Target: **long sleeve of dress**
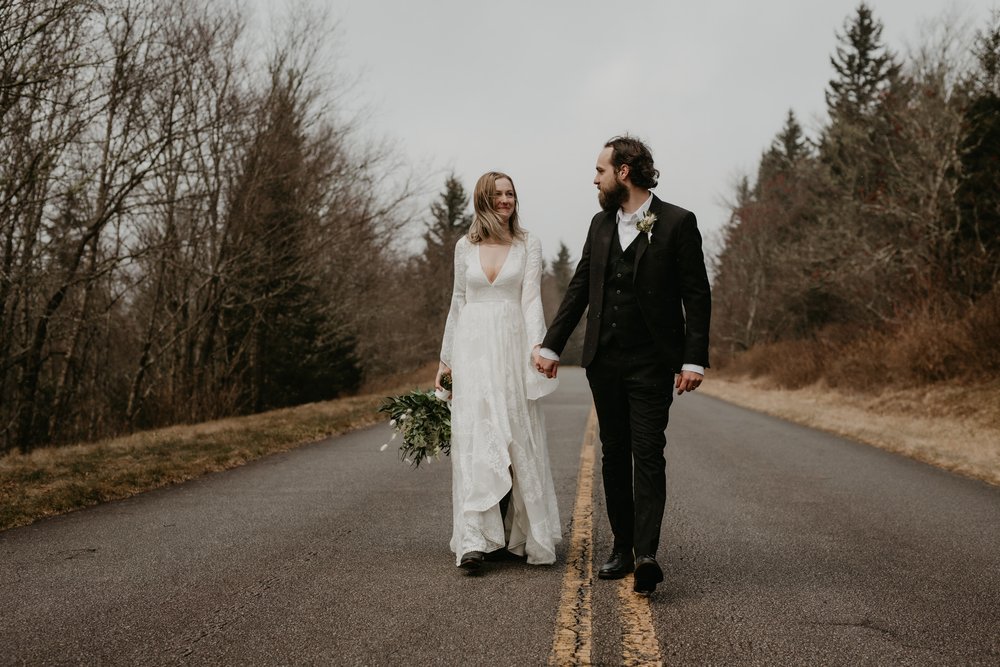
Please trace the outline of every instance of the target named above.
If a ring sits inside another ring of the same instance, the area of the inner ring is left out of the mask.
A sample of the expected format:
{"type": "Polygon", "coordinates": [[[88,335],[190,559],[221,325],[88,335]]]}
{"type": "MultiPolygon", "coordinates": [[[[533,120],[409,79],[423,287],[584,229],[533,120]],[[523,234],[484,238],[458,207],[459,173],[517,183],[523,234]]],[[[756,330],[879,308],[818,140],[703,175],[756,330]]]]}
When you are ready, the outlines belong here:
{"type": "Polygon", "coordinates": [[[468,240],[464,236],[456,243],[454,255],[454,276],[452,298],[450,307],[445,326],[440,356],[440,360],[446,365],[451,367],[453,358],[454,338],[457,325],[462,309],[466,302],[466,266],[465,255],[468,245],[468,240]]]}
{"type": "Polygon", "coordinates": [[[529,348],[529,352],[537,345],[541,345],[546,332],[540,288],[543,261],[540,241],[533,235],[529,234],[526,240],[527,245],[526,262],[522,285],[521,302],[529,348]]]}

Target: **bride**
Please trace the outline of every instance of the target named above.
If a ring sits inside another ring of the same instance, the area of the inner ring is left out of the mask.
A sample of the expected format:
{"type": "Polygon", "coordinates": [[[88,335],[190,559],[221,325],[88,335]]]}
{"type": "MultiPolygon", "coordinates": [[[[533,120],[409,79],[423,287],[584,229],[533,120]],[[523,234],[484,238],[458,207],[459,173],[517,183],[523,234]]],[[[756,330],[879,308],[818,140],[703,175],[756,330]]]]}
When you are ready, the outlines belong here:
{"type": "Polygon", "coordinates": [[[555,562],[555,545],[562,537],[550,466],[542,410],[536,400],[554,390],[557,382],[536,372],[537,357],[545,332],[540,293],[542,258],[540,240],[520,227],[516,193],[511,177],[498,172],[487,172],[476,183],[474,195],[475,216],[468,233],[455,246],[453,295],[445,329],[435,387],[442,391],[442,375],[452,374],[452,462],[453,532],[450,545],[459,566],[469,571],[480,570],[486,553],[505,549],[535,565],[555,562]]]}

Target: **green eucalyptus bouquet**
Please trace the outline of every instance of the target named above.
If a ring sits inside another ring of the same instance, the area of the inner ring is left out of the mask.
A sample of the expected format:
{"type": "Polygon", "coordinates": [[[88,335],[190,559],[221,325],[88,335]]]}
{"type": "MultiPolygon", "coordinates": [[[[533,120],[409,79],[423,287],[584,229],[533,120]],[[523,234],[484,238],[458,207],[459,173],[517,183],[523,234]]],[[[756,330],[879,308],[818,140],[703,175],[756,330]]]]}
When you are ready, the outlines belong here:
{"type": "MultiPolygon", "coordinates": [[[[443,397],[433,391],[414,390],[406,394],[385,398],[378,411],[387,414],[390,418],[389,424],[394,430],[391,441],[402,435],[402,443],[399,447],[400,459],[418,468],[421,462],[439,458],[442,454],[449,455],[451,446],[451,422],[450,403],[443,397]]],[[[450,376],[443,376],[442,385],[450,391],[450,376]]],[[[386,443],[381,449],[386,450],[390,443],[386,443]]]]}

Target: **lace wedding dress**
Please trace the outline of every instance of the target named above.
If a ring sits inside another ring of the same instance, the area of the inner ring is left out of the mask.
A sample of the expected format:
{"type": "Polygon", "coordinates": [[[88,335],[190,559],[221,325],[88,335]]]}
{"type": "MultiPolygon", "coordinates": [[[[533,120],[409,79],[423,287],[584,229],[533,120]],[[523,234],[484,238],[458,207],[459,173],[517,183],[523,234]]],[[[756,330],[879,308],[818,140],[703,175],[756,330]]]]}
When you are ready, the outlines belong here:
{"type": "Polygon", "coordinates": [[[545,329],[540,294],[542,259],[540,241],[526,231],[524,240],[515,240],[493,284],[488,281],[480,260],[479,247],[464,237],[456,244],[454,290],[442,345],[441,360],[452,369],[453,392],[452,411],[453,532],[450,545],[458,562],[463,554],[472,551],[491,552],[505,547],[534,564],[549,564],[555,561],[555,545],[562,537],[552,479],[542,411],[536,400],[554,390],[557,382],[537,372],[531,361],[531,349],[543,340],[545,329]],[[510,491],[513,493],[503,522],[498,502],[510,491]]]}

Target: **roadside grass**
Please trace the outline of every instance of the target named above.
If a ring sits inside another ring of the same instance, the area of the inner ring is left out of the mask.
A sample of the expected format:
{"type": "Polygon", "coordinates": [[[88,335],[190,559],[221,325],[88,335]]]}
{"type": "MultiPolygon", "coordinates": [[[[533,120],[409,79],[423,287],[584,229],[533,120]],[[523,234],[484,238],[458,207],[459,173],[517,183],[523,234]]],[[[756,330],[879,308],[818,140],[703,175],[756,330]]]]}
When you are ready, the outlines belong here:
{"type": "Polygon", "coordinates": [[[894,324],[867,329],[847,324],[830,324],[807,338],[756,344],[750,349],[734,353],[724,348],[714,349],[713,376],[717,374],[756,378],[766,377],[772,385],[792,389],[811,386],[818,382],[846,393],[858,392],[877,393],[886,387],[933,391],[950,386],[973,386],[986,385],[1000,377],[1000,347],[997,336],[1000,326],[1000,289],[1000,285],[971,305],[940,300],[916,305],[894,324]]]}
{"type": "MultiPolygon", "coordinates": [[[[39,519],[130,496],[230,468],[276,453],[383,421],[376,409],[384,396],[430,386],[437,362],[409,373],[366,384],[357,396],[242,417],[158,429],[93,443],[38,449],[26,455],[12,453],[0,458],[0,530],[29,524],[39,519]]],[[[819,382],[790,390],[771,377],[749,377],[730,368],[713,374],[700,391],[740,405],[887,449],[995,485],[1000,485],[1000,379],[972,385],[938,383],[918,388],[885,387],[877,391],[848,391],[819,382]]]]}
{"type": "Polygon", "coordinates": [[[1000,350],[996,333],[1000,328],[1000,285],[973,303],[942,298],[915,305],[894,324],[865,330],[849,325],[828,325],[810,338],[759,344],[739,353],[715,350],[715,364],[701,391],[739,405],[866,442],[995,485],[1000,485],[1000,350]]]}
{"type": "Polygon", "coordinates": [[[383,396],[402,393],[416,387],[426,388],[432,384],[436,362],[412,372],[365,386],[361,395],[246,416],[152,430],[103,441],[62,447],[42,448],[25,455],[14,452],[0,458],[0,530],[29,524],[42,518],[133,495],[195,478],[208,473],[233,468],[262,457],[383,421],[377,410],[383,396]]]}
{"type": "Polygon", "coordinates": [[[745,375],[723,372],[709,378],[699,391],[735,404],[795,422],[837,434],[922,461],[1000,487],[1000,378],[975,384],[937,383],[920,387],[884,387],[879,390],[850,391],[843,387],[831,387],[821,381],[799,388],[785,388],[772,378],[752,378],[745,375]]]}

